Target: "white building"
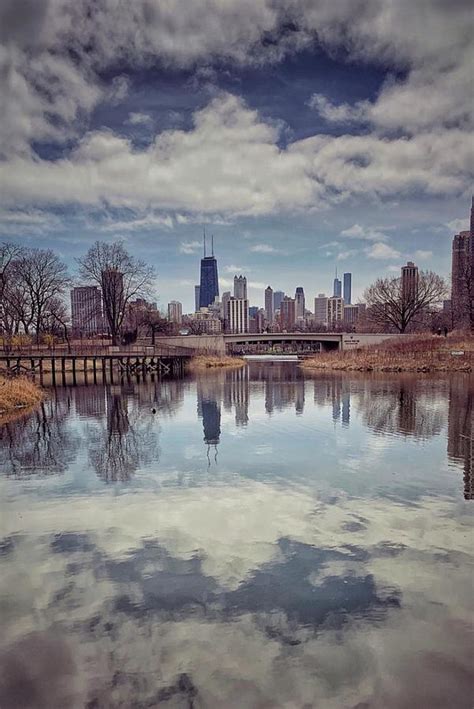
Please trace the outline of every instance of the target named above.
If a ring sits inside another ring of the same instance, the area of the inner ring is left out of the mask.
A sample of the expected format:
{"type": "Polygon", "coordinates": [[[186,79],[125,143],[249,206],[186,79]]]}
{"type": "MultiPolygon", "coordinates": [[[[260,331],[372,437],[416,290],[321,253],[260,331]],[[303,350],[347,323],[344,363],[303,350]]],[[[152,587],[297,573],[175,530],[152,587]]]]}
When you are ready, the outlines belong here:
{"type": "Polygon", "coordinates": [[[248,300],[244,299],[230,298],[227,302],[227,312],[226,321],[229,332],[236,333],[244,333],[248,332],[249,326],[249,313],[248,300]]]}
{"type": "Polygon", "coordinates": [[[314,322],[320,324],[327,325],[327,312],[328,308],[327,304],[328,298],[324,293],[320,293],[314,300],[314,322]]]}
{"type": "Polygon", "coordinates": [[[327,322],[329,327],[334,327],[343,322],[344,320],[344,301],[342,297],[334,296],[327,299],[327,322]]]}

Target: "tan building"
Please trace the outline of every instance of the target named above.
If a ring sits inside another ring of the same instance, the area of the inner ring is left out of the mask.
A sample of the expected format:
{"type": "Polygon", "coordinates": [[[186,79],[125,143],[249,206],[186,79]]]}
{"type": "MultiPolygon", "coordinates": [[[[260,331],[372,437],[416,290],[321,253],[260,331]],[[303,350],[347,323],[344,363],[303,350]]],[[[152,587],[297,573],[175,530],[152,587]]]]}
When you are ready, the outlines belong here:
{"type": "Polygon", "coordinates": [[[419,281],[418,267],[412,262],[407,262],[407,264],[401,268],[402,290],[402,297],[404,302],[407,303],[413,302],[417,299],[418,291],[418,279],[419,281]]]}
{"type": "Polygon", "coordinates": [[[327,299],[327,323],[330,328],[334,328],[343,323],[344,317],[344,301],[342,297],[333,296],[327,299]]]}

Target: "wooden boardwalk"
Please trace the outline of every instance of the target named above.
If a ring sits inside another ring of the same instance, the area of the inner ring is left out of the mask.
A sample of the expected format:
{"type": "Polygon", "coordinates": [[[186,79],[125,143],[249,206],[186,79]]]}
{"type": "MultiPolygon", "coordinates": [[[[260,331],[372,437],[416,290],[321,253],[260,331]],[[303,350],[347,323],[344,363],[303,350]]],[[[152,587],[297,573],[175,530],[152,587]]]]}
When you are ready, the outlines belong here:
{"type": "Polygon", "coordinates": [[[94,383],[112,381],[116,375],[129,376],[145,375],[151,373],[161,376],[180,376],[184,373],[185,365],[192,355],[189,350],[179,351],[161,351],[148,347],[141,352],[127,350],[108,352],[103,351],[74,353],[34,351],[0,354],[0,365],[7,374],[16,375],[22,374],[36,378],[42,383],[46,373],[50,375],[52,384],[65,383],[71,379],[73,384],[77,383],[78,373],[82,374],[83,379],[87,384],[89,379],[94,383]]]}

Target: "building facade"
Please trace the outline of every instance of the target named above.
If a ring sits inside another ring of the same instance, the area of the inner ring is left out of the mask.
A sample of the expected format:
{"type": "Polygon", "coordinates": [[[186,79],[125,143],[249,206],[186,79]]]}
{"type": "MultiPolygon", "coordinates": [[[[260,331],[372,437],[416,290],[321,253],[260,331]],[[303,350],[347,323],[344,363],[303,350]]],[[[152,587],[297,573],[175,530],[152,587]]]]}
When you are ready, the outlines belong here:
{"type": "Polygon", "coordinates": [[[342,297],[342,283],[340,279],[336,276],[333,282],[333,297],[342,297]]]}
{"type": "Polygon", "coordinates": [[[471,207],[470,230],[461,232],[454,236],[452,246],[452,285],[451,300],[453,324],[457,326],[474,328],[474,197],[471,207]]]}
{"type": "Polygon", "coordinates": [[[275,312],[280,309],[281,303],[285,297],[285,293],[281,291],[275,291],[274,294],[274,309],[273,307],[274,313],[274,318],[275,316],[275,312]]]}
{"type": "Polygon", "coordinates": [[[173,323],[182,324],[182,304],[178,301],[171,301],[168,305],[168,320],[173,323]]]}
{"type": "Polygon", "coordinates": [[[409,261],[406,265],[401,268],[402,300],[403,298],[404,303],[408,303],[416,301],[418,293],[418,278],[419,280],[418,268],[414,263],[409,261]]]}
{"type": "Polygon", "coordinates": [[[282,331],[291,332],[294,328],[296,321],[296,305],[295,300],[287,296],[285,296],[281,302],[280,307],[280,326],[282,331]]]}
{"type": "Polygon", "coordinates": [[[320,293],[314,300],[314,321],[316,324],[327,325],[328,308],[327,305],[328,297],[324,293],[320,293]]]}
{"type": "Polygon", "coordinates": [[[194,309],[195,312],[198,312],[200,307],[200,286],[195,284],[194,289],[194,300],[195,304],[194,309]]]}
{"type": "Polygon", "coordinates": [[[80,286],[72,289],[70,293],[71,301],[72,328],[75,333],[89,335],[97,334],[103,331],[104,326],[101,289],[97,286],[80,286]]]}
{"type": "Polygon", "coordinates": [[[346,305],[345,303],[344,308],[343,317],[344,325],[350,326],[354,326],[356,324],[359,317],[359,306],[350,304],[346,305]]]}
{"type": "Polygon", "coordinates": [[[239,299],[247,299],[247,281],[246,277],[242,276],[243,275],[237,276],[237,274],[234,278],[234,298],[239,299]]]}
{"type": "Polygon", "coordinates": [[[265,316],[267,323],[272,324],[274,320],[274,293],[272,288],[269,285],[265,290],[265,316]]]}
{"type": "Polygon", "coordinates": [[[248,300],[244,299],[230,298],[227,303],[227,317],[226,319],[228,332],[235,333],[247,333],[249,329],[249,313],[248,300]]]}
{"type": "Polygon", "coordinates": [[[344,319],[344,301],[342,297],[333,296],[327,300],[327,323],[330,328],[336,328],[342,324],[344,319]]]}
{"type": "Polygon", "coordinates": [[[346,305],[351,305],[352,301],[352,275],[349,271],[343,274],[343,295],[344,301],[346,305]]]}
{"type": "Polygon", "coordinates": [[[295,294],[295,300],[296,320],[300,321],[304,320],[305,314],[305,298],[304,291],[303,287],[297,287],[295,294]]]}

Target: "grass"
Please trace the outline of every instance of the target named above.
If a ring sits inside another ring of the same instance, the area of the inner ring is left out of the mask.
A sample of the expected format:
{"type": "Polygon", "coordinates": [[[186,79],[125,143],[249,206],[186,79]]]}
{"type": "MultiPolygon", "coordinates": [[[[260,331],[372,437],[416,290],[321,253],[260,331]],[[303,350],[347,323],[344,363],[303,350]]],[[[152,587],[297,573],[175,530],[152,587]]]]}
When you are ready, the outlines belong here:
{"type": "Polygon", "coordinates": [[[193,357],[188,366],[188,369],[192,371],[201,371],[210,368],[234,368],[244,366],[246,363],[244,359],[237,357],[209,355],[198,355],[200,356],[193,357]]]}
{"type": "Polygon", "coordinates": [[[0,376],[0,417],[10,414],[15,411],[28,407],[40,402],[43,397],[43,393],[40,387],[33,382],[23,377],[13,378],[7,378],[0,376]]]}
{"type": "Polygon", "coordinates": [[[419,335],[403,340],[399,339],[389,340],[378,345],[342,352],[328,352],[306,360],[302,364],[303,368],[310,369],[349,371],[416,372],[472,372],[474,363],[474,336],[467,334],[453,334],[446,338],[438,336],[424,335],[419,335]],[[453,355],[452,352],[463,352],[463,355],[453,355]]]}

